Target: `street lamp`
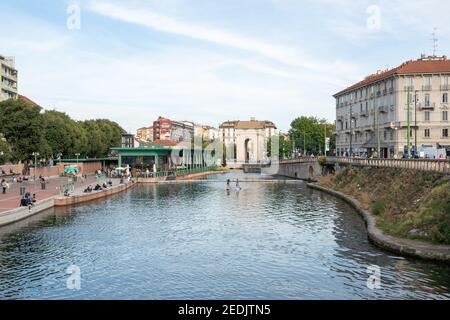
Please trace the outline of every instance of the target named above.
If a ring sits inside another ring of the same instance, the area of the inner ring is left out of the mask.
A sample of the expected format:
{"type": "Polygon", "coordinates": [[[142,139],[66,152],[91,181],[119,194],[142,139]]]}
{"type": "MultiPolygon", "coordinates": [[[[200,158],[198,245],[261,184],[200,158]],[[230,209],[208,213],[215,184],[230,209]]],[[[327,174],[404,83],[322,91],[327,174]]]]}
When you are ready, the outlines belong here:
{"type": "Polygon", "coordinates": [[[417,112],[418,94],[419,90],[416,90],[415,93],[415,142],[414,157],[416,157],[417,153],[417,112]]]}
{"type": "Polygon", "coordinates": [[[34,182],[36,181],[36,177],[37,165],[37,158],[40,154],[38,152],[34,152],[31,154],[35,157],[34,166],[35,166],[34,173],[34,182]]]}
{"type": "Polygon", "coordinates": [[[80,153],[76,153],[75,155],[77,158],[77,165],[79,163],[79,159],[80,153]]]}

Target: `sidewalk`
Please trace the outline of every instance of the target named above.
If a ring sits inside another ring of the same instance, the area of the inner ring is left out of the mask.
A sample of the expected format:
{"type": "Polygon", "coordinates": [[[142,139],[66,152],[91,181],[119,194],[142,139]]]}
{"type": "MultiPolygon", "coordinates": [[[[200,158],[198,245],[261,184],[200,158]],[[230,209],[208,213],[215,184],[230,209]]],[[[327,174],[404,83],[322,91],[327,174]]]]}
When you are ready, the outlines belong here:
{"type": "MultiPolygon", "coordinates": [[[[10,183],[10,188],[7,190],[5,195],[0,192],[0,213],[14,209],[19,207],[20,201],[22,197],[20,194],[20,187],[25,187],[27,193],[28,191],[31,195],[35,194],[38,201],[46,200],[47,199],[60,194],[60,186],[68,182],[68,177],[58,177],[58,178],[47,179],[46,189],[41,191],[41,186],[39,181],[33,182],[14,183],[10,183]]],[[[83,184],[80,180],[75,183],[76,190],[83,188],[96,183],[96,179],[95,174],[87,177],[83,184]]]]}

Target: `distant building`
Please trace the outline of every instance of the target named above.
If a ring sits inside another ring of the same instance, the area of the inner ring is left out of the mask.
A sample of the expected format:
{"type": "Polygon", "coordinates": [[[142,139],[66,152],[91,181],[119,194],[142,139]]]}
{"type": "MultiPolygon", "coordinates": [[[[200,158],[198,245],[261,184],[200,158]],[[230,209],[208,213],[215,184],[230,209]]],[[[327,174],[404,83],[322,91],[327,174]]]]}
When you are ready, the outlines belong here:
{"type": "Polygon", "coordinates": [[[159,117],[153,124],[153,140],[170,140],[179,142],[180,141],[190,141],[194,135],[194,126],[188,123],[181,122],[177,121],[173,121],[167,118],[159,117]]]}
{"type": "Polygon", "coordinates": [[[270,121],[258,121],[253,118],[249,121],[228,121],[221,124],[219,128],[221,138],[225,145],[227,158],[227,166],[238,168],[244,164],[249,163],[256,164],[268,161],[267,152],[267,143],[270,138],[278,134],[277,129],[274,123],[270,121]]]}
{"type": "Polygon", "coordinates": [[[374,74],[334,95],[336,102],[336,154],[341,155],[352,153],[369,156],[379,151],[379,157],[401,157],[407,154],[408,146],[408,124],[410,128],[409,137],[409,151],[414,154],[416,138],[418,153],[424,148],[431,147],[444,147],[450,149],[449,96],[450,61],[445,57],[423,57],[420,59],[406,62],[396,68],[374,74]],[[407,111],[409,106],[409,117],[407,111]]]}
{"type": "Polygon", "coordinates": [[[5,57],[0,55],[0,81],[1,79],[0,86],[0,102],[9,99],[18,99],[18,72],[15,68],[15,58],[11,57],[5,57]]]}
{"type": "Polygon", "coordinates": [[[122,137],[121,148],[134,148],[135,146],[135,137],[133,134],[125,133],[121,135],[123,136],[122,137]]]}
{"type": "Polygon", "coordinates": [[[144,127],[138,129],[136,135],[136,139],[144,141],[152,141],[153,133],[153,127],[144,127]]]}

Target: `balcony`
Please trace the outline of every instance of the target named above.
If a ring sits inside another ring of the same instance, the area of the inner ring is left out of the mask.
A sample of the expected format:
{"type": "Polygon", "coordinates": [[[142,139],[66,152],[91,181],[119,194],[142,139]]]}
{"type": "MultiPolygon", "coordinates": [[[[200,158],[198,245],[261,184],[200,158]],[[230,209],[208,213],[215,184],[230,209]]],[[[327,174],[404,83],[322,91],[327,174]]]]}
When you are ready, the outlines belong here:
{"type": "Polygon", "coordinates": [[[369,112],[367,111],[362,111],[360,114],[361,117],[368,117],[369,116],[369,112]]]}
{"type": "Polygon", "coordinates": [[[358,113],[351,113],[351,118],[353,119],[357,119],[359,117],[358,113]]]}
{"type": "Polygon", "coordinates": [[[384,89],[383,91],[383,95],[387,95],[387,89],[384,89]]]}
{"type": "Polygon", "coordinates": [[[389,93],[393,93],[394,92],[394,88],[392,87],[390,88],[389,89],[389,93]]]}
{"type": "Polygon", "coordinates": [[[410,85],[412,86],[405,86],[404,89],[406,91],[414,91],[414,86],[410,85]]]}
{"type": "Polygon", "coordinates": [[[389,111],[389,107],[385,106],[380,106],[379,108],[378,106],[378,111],[381,113],[388,113],[389,111]]]}
{"type": "Polygon", "coordinates": [[[420,111],[421,110],[434,110],[436,106],[436,104],[434,103],[421,103],[418,106],[420,111]]]}
{"type": "Polygon", "coordinates": [[[422,88],[423,91],[432,91],[432,86],[430,85],[423,85],[422,88]]]}
{"type": "Polygon", "coordinates": [[[446,84],[448,85],[441,85],[440,89],[442,90],[440,91],[449,91],[450,89],[450,85],[446,84]]]}

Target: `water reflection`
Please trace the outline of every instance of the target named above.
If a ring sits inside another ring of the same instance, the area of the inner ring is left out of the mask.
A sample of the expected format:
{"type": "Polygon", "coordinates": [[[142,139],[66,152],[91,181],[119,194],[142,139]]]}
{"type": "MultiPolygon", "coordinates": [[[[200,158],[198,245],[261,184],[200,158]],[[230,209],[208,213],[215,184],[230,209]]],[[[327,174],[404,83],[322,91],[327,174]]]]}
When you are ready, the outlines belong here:
{"type": "MultiPolygon", "coordinates": [[[[225,191],[225,183],[204,181],[200,183],[140,186],[121,195],[105,200],[60,210],[53,210],[0,231],[0,298],[103,299],[322,299],[414,298],[445,299],[450,298],[449,267],[401,258],[378,249],[368,242],[363,222],[351,208],[341,201],[308,188],[305,183],[292,184],[264,183],[260,184],[241,182],[241,192],[225,191]],[[82,269],[82,291],[71,291],[66,288],[66,268],[73,263],[82,269]],[[374,264],[382,268],[382,289],[373,291],[367,288],[367,267],[374,264]]],[[[220,179],[237,176],[234,172],[220,179]]]]}

